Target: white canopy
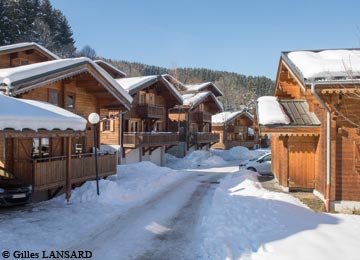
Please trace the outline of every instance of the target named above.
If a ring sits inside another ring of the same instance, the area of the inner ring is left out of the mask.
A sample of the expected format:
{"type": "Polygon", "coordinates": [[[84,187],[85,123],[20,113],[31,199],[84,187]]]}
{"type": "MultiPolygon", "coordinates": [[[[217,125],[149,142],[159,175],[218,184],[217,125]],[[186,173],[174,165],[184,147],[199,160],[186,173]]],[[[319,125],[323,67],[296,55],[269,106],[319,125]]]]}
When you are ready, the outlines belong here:
{"type": "Polygon", "coordinates": [[[23,99],[13,98],[0,93],[0,131],[1,131],[7,128],[17,130],[29,129],[32,130],[37,131],[41,129],[45,129],[50,131],[55,129],[64,130],[70,129],[76,131],[84,131],[86,127],[87,121],[83,118],[73,113],[61,108],[45,102],[23,99]]]}

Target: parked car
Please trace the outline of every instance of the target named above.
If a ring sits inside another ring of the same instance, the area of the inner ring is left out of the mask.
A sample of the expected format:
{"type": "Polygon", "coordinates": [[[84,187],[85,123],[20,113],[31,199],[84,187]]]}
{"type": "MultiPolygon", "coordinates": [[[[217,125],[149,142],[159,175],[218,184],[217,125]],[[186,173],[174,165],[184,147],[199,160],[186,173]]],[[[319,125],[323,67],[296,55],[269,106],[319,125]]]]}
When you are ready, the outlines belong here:
{"type": "Polygon", "coordinates": [[[11,173],[7,170],[0,166],[0,206],[6,206],[25,205],[31,201],[32,193],[32,189],[31,185],[27,185],[18,179],[11,173]]]}
{"type": "Polygon", "coordinates": [[[244,163],[239,165],[240,168],[243,168],[254,171],[262,175],[272,175],[271,168],[271,153],[266,153],[268,154],[263,155],[256,159],[248,161],[244,163]]]}

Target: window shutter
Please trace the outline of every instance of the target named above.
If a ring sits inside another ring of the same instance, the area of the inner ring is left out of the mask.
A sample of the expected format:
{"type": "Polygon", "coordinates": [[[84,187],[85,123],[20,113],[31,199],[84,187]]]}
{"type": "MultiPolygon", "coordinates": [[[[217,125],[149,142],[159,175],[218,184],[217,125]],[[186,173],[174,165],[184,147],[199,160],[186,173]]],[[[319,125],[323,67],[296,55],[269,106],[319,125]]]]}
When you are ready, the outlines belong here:
{"type": "Polygon", "coordinates": [[[114,126],[115,120],[110,120],[110,131],[113,132],[114,130],[114,126]]]}
{"type": "Polygon", "coordinates": [[[104,123],[102,122],[100,122],[100,131],[104,131],[104,123]]]}

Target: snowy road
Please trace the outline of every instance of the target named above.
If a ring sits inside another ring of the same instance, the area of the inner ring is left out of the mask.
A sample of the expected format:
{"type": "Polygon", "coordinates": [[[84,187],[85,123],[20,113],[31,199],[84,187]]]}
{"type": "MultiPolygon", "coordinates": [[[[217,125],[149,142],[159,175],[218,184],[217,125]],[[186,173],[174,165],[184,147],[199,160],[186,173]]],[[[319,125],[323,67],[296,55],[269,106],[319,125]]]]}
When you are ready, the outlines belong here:
{"type": "Polygon", "coordinates": [[[188,177],[177,182],[170,186],[164,191],[149,199],[141,205],[131,209],[125,213],[114,218],[88,234],[69,250],[92,250],[94,259],[199,259],[202,253],[198,247],[199,243],[192,243],[194,240],[199,241],[201,237],[199,230],[199,226],[202,218],[206,213],[207,208],[210,203],[214,189],[218,182],[227,172],[231,171],[235,167],[228,167],[222,170],[217,169],[212,171],[210,169],[193,171],[188,177]]]}

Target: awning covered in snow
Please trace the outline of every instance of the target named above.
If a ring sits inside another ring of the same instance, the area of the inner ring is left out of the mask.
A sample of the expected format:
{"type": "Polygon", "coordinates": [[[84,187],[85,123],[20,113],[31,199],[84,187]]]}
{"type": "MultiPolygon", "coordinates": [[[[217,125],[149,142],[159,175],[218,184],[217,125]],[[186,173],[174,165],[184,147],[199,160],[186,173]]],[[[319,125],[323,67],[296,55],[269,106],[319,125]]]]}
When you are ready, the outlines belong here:
{"type": "Polygon", "coordinates": [[[83,118],[69,111],[45,102],[23,99],[14,98],[0,93],[0,131],[7,129],[9,129],[21,131],[26,129],[35,131],[44,130],[52,131],[53,130],[63,130],[84,131],[86,127],[87,121],[83,118]]]}

